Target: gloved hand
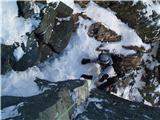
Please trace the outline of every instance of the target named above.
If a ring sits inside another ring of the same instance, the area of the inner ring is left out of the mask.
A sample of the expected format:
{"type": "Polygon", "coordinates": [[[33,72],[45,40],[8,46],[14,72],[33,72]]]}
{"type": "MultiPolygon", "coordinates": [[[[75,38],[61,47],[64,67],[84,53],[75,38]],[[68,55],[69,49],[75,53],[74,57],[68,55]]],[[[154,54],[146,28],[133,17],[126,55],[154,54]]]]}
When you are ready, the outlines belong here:
{"type": "Polygon", "coordinates": [[[82,59],[81,64],[86,64],[91,62],[91,60],[89,59],[82,59]]]}

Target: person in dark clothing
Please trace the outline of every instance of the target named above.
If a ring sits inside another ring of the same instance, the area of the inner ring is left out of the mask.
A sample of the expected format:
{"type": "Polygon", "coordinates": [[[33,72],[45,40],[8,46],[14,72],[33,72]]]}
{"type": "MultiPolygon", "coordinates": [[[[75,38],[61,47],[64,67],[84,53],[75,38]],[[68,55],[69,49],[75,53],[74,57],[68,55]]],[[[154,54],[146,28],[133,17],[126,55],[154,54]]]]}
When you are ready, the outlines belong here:
{"type": "MultiPolygon", "coordinates": [[[[111,56],[110,57],[107,53],[101,52],[103,53],[99,54],[98,58],[92,60],[90,59],[82,59],[81,64],[85,65],[84,64],[92,63],[96,63],[100,64],[101,68],[101,72],[100,73],[97,77],[95,81],[95,84],[98,89],[105,90],[106,92],[106,88],[110,86],[116,82],[117,82],[118,79],[117,74],[113,67],[113,62],[111,56]]],[[[92,75],[88,75],[82,74],[84,75],[80,76],[86,79],[93,79],[93,76],[92,75]]]]}

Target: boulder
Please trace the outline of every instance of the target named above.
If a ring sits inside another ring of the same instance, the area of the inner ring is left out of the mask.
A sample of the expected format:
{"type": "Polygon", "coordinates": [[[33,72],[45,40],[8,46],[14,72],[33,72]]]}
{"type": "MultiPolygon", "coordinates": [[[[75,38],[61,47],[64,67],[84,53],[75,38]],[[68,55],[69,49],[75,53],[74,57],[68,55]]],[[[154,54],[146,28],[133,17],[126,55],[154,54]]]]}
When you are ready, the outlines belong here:
{"type": "Polygon", "coordinates": [[[37,79],[35,81],[39,87],[40,90],[44,91],[44,92],[38,95],[33,96],[29,97],[24,97],[6,96],[2,96],[2,109],[6,108],[9,106],[11,106],[16,105],[22,103],[20,104],[24,104],[20,106],[17,106],[18,112],[22,114],[19,116],[14,117],[11,119],[22,120],[20,119],[27,120],[50,120],[57,119],[66,120],[70,120],[73,113],[74,107],[74,102],[71,97],[70,92],[71,91],[76,88],[77,91],[81,91],[77,89],[82,89],[81,86],[83,87],[87,83],[84,81],[74,80],[70,80],[59,82],[53,83],[55,82],[50,82],[45,80],[37,79]],[[50,89],[45,89],[48,88],[50,89]]]}
{"type": "Polygon", "coordinates": [[[66,17],[71,16],[71,15],[73,11],[74,10],[62,2],[60,1],[58,5],[55,10],[57,13],[57,17],[66,17]]]}
{"type": "Polygon", "coordinates": [[[11,62],[12,61],[16,61],[16,60],[13,54],[14,48],[15,47],[11,46],[1,44],[1,74],[5,74],[6,73],[12,69],[11,62]]]}
{"type": "Polygon", "coordinates": [[[57,14],[53,7],[51,6],[47,6],[40,12],[42,12],[41,15],[42,19],[38,28],[34,31],[38,38],[42,41],[47,44],[50,40],[52,33],[53,31],[54,33],[53,28],[55,23],[55,19],[57,14]]]}
{"type": "Polygon", "coordinates": [[[32,6],[33,3],[30,1],[22,1],[18,0],[17,2],[18,10],[18,15],[24,17],[25,19],[30,18],[32,18],[30,17],[34,14],[34,10],[32,6]]]}
{"type": "Polygon", "coordinates": [[[148,19],[145,17],[146,13],[144,13],[146,6],[140,1],[136,4],[134,5],[132,1],[120,1],[122,2],[114,1],[95,1],[98,5],[104,8],[109,8],[115,12],[116,12],[116,16],[124,22],[130,27],[134,29],[141,38],[142,38],[143,42],[150,42],[159,41],[160,35],[159,30],[160,28],[157,26],[156,25],[157,21],[160,19],[160,15],[156,14],[153,10],[151,17],[152,21],[148,19]],[[155,24],[152,23],[155,22],[155,24]]]}
{"type": "Polygon", "coordinates": [[[60,24],[58,25],[56,25],[53,29],[53,31],[56,31],[52,33],[51,38],[49,42],[49,44],[54,51],[58,53],[64,50],[65,47],[67,46],[73,31],[73,27],[74,27],[72,18],[68,21],[63,20],[65,21],[58,21],[56,22],[60,24]]]}
{"type": "Polygon", "coordinates": [[[40,53],[37,40],[33,32],[29,35],[27,42],[27,45],[24,51],[25,53],[20,60],[16,62],[12,62],[12,69],[14,69],[16,71],[23,71],[27,69],[29,67],[31,67],[38,64],[39,62],[40,64],[40,61],[41,53],[40,53]]]}
{"type": "Polygon", "coordinates": [[[107,28],[99,22],[92,24],[89,29],[88,31],[88,35],[91,37],[93,37],[99,41],[108,42],[113,42],[120,41],[121,40],[121,36],[118,35],[113,31],[107,28]]]}
{"type": "Polygon", "coordinates": [[[6,63],[2,65],[2,73],[5,73],[12,69],[16,71],[23,71],[30,67],[34,66],[48,59],[48,58],[57,56],[57,52],[58,53],[62,52],[67,45],[69,41],[72,34],[74,25],[73,26],[73,21],[71,17],[73,10],[63,3],[62,2],[58,3],[60,4],[54,3],[48,5],[45,3],[36,1],[35,3],[30,1],[17,1],[17,3],[19,10],[19,14],[25,18],[31,18],[32,15],[34,15],[34,10],[33,13],[31,7],[32,9],[31,3],[34,4],[42,4],[39,6],[44,6],[41,10],[40,17],[41,21],[38,27],[30,33],[25,33],[28,37],[26,47],[23,43],[21,46],[23,50],[25,53],[19,61],[14,60],[13,54],[12,56],[13,52],[9,47],[3,47],[2,52],[3,50],[2,56],[3,54],[2,62],[6,63]],[[59,16],[64,17],[68,16],[66,17],[68,18],[58,18],[59,16]],[[61,9],[62,11],[59,10],[61,9]]]}
{"type": "Polygon", "coordinates": [[[90,95],[86,101],[85,106],[85,110],[80,113],[76,116],[75,120],[84,120],[88,119],[95,120],[108,120],[106,119],[122,120],[127,119],[132,120],[137,119],[135,120],[149,119],[153,119],[158,120],[160,116],[159,111],[160,113],[160,108],[151,107],[143,104],[141,103],[132,102],[127,100],[125,100],[122,98],[120,98],[111,94],[102,92],[96,89],[91,91],[90,95]]]}

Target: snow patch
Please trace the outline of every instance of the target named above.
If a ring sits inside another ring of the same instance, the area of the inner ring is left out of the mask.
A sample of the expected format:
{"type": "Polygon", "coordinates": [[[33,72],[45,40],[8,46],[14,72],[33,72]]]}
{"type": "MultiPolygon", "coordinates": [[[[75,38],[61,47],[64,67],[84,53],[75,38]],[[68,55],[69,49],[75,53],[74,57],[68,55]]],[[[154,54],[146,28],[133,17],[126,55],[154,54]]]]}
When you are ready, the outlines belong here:
{"type": "Polygon", "coordinates": [[[22,48],[22,47],[19,46],[19,47],[14,50],[13,54],[17,61],[18,61],[22,58],[25,53],[22,48]]]}
{"type": "Polygon", "coordinates": [[[18,8],[16,2],[17,1],[4,0],[6,1],[2,1],[1,4],[2,7],[0,11],[1,11],[0,18],[3,20],[0,20],[0,23],[2,30],[0,33],[0,44],[2,44],[11,45],[15,43],[15,42],[24,43],[26,42],[26,40],[24,36],[27,36],[25,35],[28,31],[29,33],[36,27],[34,26],[38,26],[39,23],[40,22],[33,19],[25,19],[21,17],[18,17],[18,8]]]}
{"type": "Polygon", "coordinates": [[[23,103],[20,103],[20,104],[7,107],[1,110],[1,115],[2,119],[6,119],[11,118],[22,115],[19,113],[18,112],[18,108],[19,106],[23,106],[23,103]]]}
{"type": "Polygon", "coordinates": [[[113,12],[109,9],[105,9],[100,7],[96,4],[94,2],[90,2],[86,10],[83,11],[91,18],[93,18],[94,21],[99,22],[100,22],[108,28],[116,32],[117,34],[122,36],[122,40],[119,42],[114,42],[106,44],[105,45],[103,48],[104,49],[108,49],[113,52],[116,52],[118,54],[128,55],[129,54],[133,54],[136,52],[132,50],[127,50],[121,47],[124,46],[134,46],[143,47],[147,50],[150,49],[150,45],[148,45],[142,42],[141,38],[138,36],[134,30],[130,28],[120,20],[116,17],[115,13],[113,12]],[[108,17],[103,17],[106,16],[108,17]]]}

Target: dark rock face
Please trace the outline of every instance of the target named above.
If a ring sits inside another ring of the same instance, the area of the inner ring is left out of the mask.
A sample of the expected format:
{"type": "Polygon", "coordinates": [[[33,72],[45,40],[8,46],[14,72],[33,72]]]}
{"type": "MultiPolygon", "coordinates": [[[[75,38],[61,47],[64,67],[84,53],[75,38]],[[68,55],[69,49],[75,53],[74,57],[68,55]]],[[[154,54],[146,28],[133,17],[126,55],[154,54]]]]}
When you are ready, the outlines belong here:
{"type": "Polygon", "coordinates": [[[115,42],[121,40],[121,36],[117,35],[114,31],[111,30],[106,28],[105,26],[98,22],[99,23],[95,23],[91,25],[89,29],[88,34],[90,37],[95,37],[98,41],[109,42],[115,42]]]}
{"type": "MultiPolygon", "coordinates": [[[[39,89],[43,90],[43,88],[48,87],[49,89],[44,91],[42,94],[37,95],[29,97],[22,97],[6,96],[2,96],[2,109],[9,106],[16,105],[20,103],[24,104],[23,105],[18,107],[18,112],[22,114],[21,115],[13,118],[11,119],[15,120],[51,120],[56,119],[68,109],[73,103],[71,96],[69,94],[69,90],[72,90],[83,85],[85,81],[71,80],[60,82],[55,83],[44,80],[38,79],[35,81],[39,87],[39,89]],[[56,116],[57,112],[59,114],[56,116]]],[[[73,111],[73,107],[67,114],[63,116],[62,120],[69,120],[73,111]]]]}
{"type": "MultiPolygon", "coordinates": [[[[160,28],[154,24],[155,25],[151,25],[151,22],[153,21],[148,20],[145,16],[146,13],[141,12],[145,9],[145,6],[140,2],[139,2],[135,5],[133,5],[133,2],[129,1],[131,2],[125,1],[121,2],[115,1],[95,1],[98,5],[105,8],[109,8],[116,12],[116,16],[121,19],[121,20],[129,25],[129,27],[133,28],[142,39],[145,42],[151,42],[158,41],[160,37],[159,28],[160,30],[160,28]]],[[[152,16],[150,16],[155,23],[157,22],[157,21],[160,17],[160,15],[156,14],[153,10],[152,16]]]]}
{"type": "Polygon", "coordinates": [[[14,47],[13,46],[9,46],[1,44],[1,74],[4,74],[12,69],[11,62],[12,61],[16,61],[14,56],[13,55],[14,47]]]}
{"type": "Polygon", "coordinates": [[[55,10],[58,14],[57,13],[57,17],[67,17],[71,15],[73,11],[73,9],[72,9],[66,5],[62,2],[60,2],[56,8],[55,10]]]}
{"type": "Polygon", "coordinates": [[[34,13],[34,11],[31,5],[32,4],[31,1],[22,1],[24,2],[20,1],[17,1],[18,10],[19,16],[21,16],[25,18],[26,19],[31,17],[34,13]]]}
{"type": "Polygon", "coordinates": [[[38,27],[33,31],[29,35],[27,32],[28,38],[27,44],[25,47],[22,43],[21,48],[22,46],[23,50],[25,53],[22,58],[18,61],[13,60],[15,59],[13,55],[13,47],[9,47],[9,46],[2,47],[2,63],[4,63],[2,66],[2,74],[4,74],[10,70],[12,69],[16,71],[23,71],[27,69],[29,67],[31,67],[45,61],[47,59],[52,56],[52,57],[57,56],[58,53],[62,52],[67,45],[70,39],[74,27],[73,22],[71,15],[73,11],[70,7],[61,2],[59,4],[55,3],[51,3],[48,5],[42,2],[38,2],[36,1],[35,3],[30,1],[17,1],[17,3],[19,10],[19,15],[24,17],[25,18],[30,18],[35,15],[33,10],[31,4],[40,4],[44,6],[41,9],[40,17],[41,21],[38,27]]]}
{"type": "Polygon", "coordinates": [[[95,120],[104,120],[108,119],[121,120],[127,119],[132,120],[137,119],[135,120],[150,119],[158,120],[160,116],[159,111],[160,113],[160,108],[156,108],[147,106],[139,103],[133,102],[131,102],[115,96],[111,94],[100,92],[102,91],[97,90],[93,90],[90,95],[86,102],[85,111],[76,116],[75,120],[84,120],[88,119],[95,120]]]}

